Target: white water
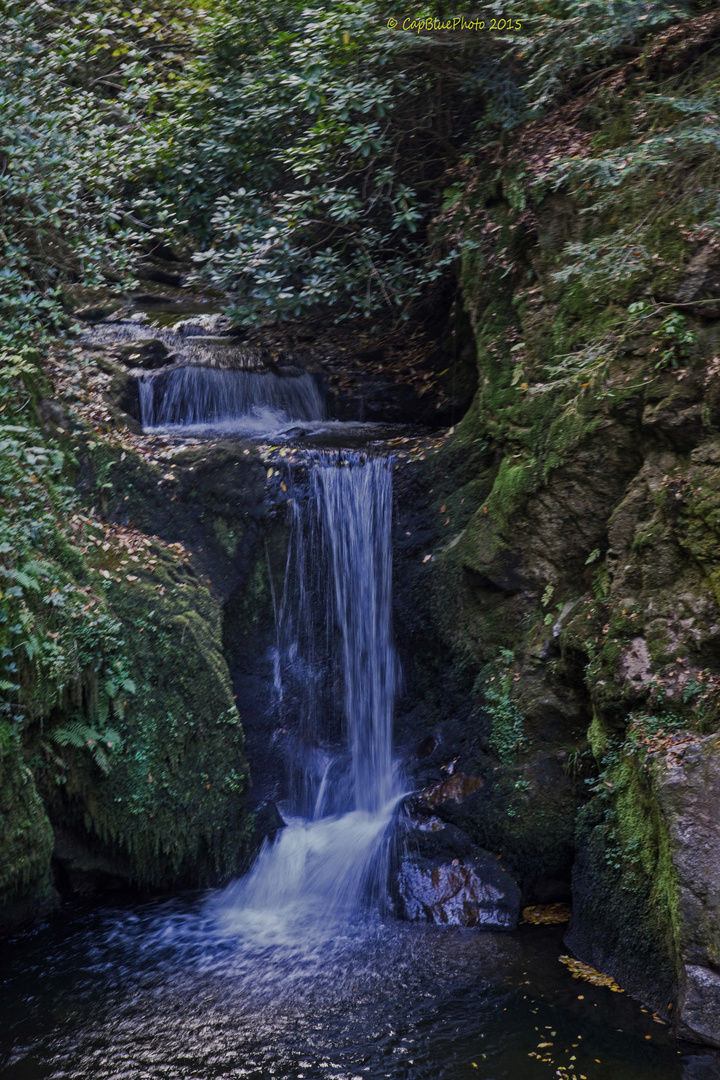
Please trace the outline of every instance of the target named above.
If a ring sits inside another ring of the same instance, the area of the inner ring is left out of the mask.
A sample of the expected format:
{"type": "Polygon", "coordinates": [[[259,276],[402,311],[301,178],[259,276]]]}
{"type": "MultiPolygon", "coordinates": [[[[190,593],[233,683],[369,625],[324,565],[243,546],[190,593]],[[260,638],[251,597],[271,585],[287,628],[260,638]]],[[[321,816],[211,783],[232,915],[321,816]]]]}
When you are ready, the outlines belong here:
{"type": "Polygon", "coordinates": [[[269,371],[228,370],[201,366],[183,366],[166,371],[144,374],[138,380],[142,424],[146,431],[166,431],[179,428],[187,435],[208,433],[221,434],[271,436],[293,425],[307,421],[321,421],[324,416],[323,401],[314,379],[308,373],[281,376],[269,371]]]}
{"type": "Polygon", "coordinates": [[[291,535],[279,622],[275,686],[281,721],[296,733],[290,766],[292,799],[286,825],[272,845],[265,845],[249,875],[233,884],[211,902],[221,930],[277,939],[333,934],[356,919],[362,908],[381,900],[386,882],[390,828],[402,790],[391,750],[396,661],[392,639],[391,600],[391,551],[392,467],[390,459],[323,453],[306,457],[309,473],[302,497],[299,480],[291,481],[291,535]],[[339,721],[344,745],[333,744],[333,729],[339,721]]]}

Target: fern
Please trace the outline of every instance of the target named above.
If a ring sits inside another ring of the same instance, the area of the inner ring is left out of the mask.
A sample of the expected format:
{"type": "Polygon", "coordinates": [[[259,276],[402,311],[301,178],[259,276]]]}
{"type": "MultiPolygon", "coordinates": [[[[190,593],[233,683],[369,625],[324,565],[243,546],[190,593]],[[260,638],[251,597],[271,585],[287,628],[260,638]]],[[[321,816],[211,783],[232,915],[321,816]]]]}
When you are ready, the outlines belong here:
{"type": "Polygon", "coordinates": [[[65,727],[56,729],[49,735],[59,746],[71,746],[81,749],[90,750],[93,759],[106,775],[109,771],[110,765],[108,751],[122,747],[122,741],[118,732],[110,727],[101,732],[79,720],[73,720],[65,727]]]}

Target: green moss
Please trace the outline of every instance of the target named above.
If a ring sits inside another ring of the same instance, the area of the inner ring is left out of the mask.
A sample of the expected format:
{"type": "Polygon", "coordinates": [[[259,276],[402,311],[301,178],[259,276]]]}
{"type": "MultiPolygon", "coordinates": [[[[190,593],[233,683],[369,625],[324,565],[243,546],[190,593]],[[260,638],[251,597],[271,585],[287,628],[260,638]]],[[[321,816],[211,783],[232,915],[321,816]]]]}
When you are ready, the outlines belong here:
{"type": "Polygon", "coordinates": [[[678,952],[680,929],[677,880],[651,774],[645,771],[633,752],[606,756],[607,766],[595,787],[599,794],[579,812],[576,839],[578,859],[575,875],[575,913],[571,944],[587,957],[588,952],[630,992],[635,992],[654,1004],[671,1002],[675,998],[679,968],[678,952]]]}
{"type": "Polygon", "coordinates": [[[523,715],[511,693],[515,672],[513,666],[514,656],[511,650],[503,649],[495,661],[484,670],[477,682],[477,689],[484,696],[484,706],[493,721],[489,744],[491,749],[503,763],[514,761],[526,743],[523,715]]]}
{"type": "Polygon", "coordinates": [[[18,746],[10,734],[8,726],[0,722],[3,736],[0,757],[0,892],[0,932],[45,909],[54,899],[51,868],[51,858],[53,847],[53,835],[49,820],[36,790],[32,774],[24,761],[18,746]]]}
{"type": "Polygon", "coordinates": [[[610,734],[606,729],[600,717],[597,713],[593,713],[592,720],[588,729],[588,738],[594,756],[597,761],[601,761],[605,756],[608,749],[610,734]]]}
{"type": "Polygon", "coordinates": [[[244,807],[248,783],[240,719],[234,705],[228,671],[221,649],[221,611],[208,589],[168,557],[151,579],[108,586],[108,602],[123,631],[123,665],[133,685],[116,711],[112,721],[123,743],[110,754],[110,769],[104,774],[87,752],[52,750],[52,769],[46,749],[45,790],[53,818],[66,827],[88,833],[128,866],[131,879],[144,884],[217,881],[237,871],[244,858],[249,826],[244,807]],[[57,776],[58,756],[65,764],[57,776]]]}
{"type": "Polygon", "coordinates": [[[536,463],[534,458],[517,462],[512,458],[504,458],[501,464],[487,502],[488,506],[499,521],[500,529],[508,521],[523,499],[535,486],[535,469],[536,463]]]}
{"type": "Polygon", "coordinates": [[[230,558],[234,557],[238,547],[239,539],[236,535],[234,530],[228,526],[227,522],[222,517],[216,517],[213,523],[215,534],[219,542],[224,550],[230,558]]]}
{"type": "Polygon", "coordinates": [[[668,900],[663,857],[658,841],[645,853],[645,861],[652,872],[646,873],[639,859],[639,849],[649,830],[642,828],[642,836],[630,833],[626,822],[623,844],[619,838],[617,818],[612,809],[597,798],[579,812],[575,841],[577,857],[574,875],[574,917],[569,942],[574,950],[618,980],[625,989],[662,1008],[674,1000],[677,990],[677,962],[672,913],[668,900]]]}
{"type": "MultiPolygon", "coordinates": [[[[51,896],[49,868],[53,842],[50,821],[91,848],[124,878],[147,885],[193,884],[224,879],[242,868],[251,821],[244,808],[248,784],[242,731],[222,650],[220,603],[192,571],[180,549],[157,540],[153,525],[164,513],[164,525],[174,541],[181,512],[165,492],[158,492],[159,469],[97,430],[87,432],[78,416],[77,461],[40,428],[35,399],[49,391],[34,365],[21,358],[0,371],[0,397],[9,429],[0,463],[4,500],[0,505],[0,550],[3,554],[0,586],[0,687],[0,803],[4,817],[0,840],[0,920],[17,921],[51,896]],[[108,523],[136,512],[150,527],[152,539],[130,525],[108,523]]],[[[235,550],[235,520],[228,526],[218,514],[214,556],[223,569],[235,550]]],[[[238,506],[239,468],[221,453],[217,484],[219,501],[231,486],[238,506]]],[[[69,376],[78,385],[86,378],[91,361],[79,360],[69,376]]],[[[240,513],[257,502],[254,486],[240,513]]],[[[242,475],[254,479],[249,465],[242,475]]]]}

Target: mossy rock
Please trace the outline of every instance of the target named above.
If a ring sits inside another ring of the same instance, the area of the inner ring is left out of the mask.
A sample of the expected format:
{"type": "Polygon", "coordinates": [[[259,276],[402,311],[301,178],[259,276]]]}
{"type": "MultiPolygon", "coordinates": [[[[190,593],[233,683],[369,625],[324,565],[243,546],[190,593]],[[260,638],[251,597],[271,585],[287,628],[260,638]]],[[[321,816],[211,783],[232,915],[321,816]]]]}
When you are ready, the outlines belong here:
{"type": "Polygon", "coordinates": [[[16,744],[10,739],[6,726],[0,722],[3,730],[0,734],[0,834],[0,934],[50,909],[57,900],[51,869],[51,857],[53,849],[53,835],[51,826],[35,785],[32,773],[25,763],[16,744]]]}
{"type": "Polygon", "coordinates": [[[221,645],[221,608],[209,589],[168,555],[150,579],[139,570],[133,583],[111,581],[106,587],[108,605],[123,627],[125,662],[135,690],[128,690],[121,714],[112,718],[112,727],[120,735],[121,745],[107,748],[108,768],[104,772],[89,749],[62,752],[67,768],[58,785],[46,764],[44,789],[53,821],[64,829],[90,838],[99,852],[117,859],[118,874],[137,884],[159,886],[212,883],[228,879],[245,865],[251,822],[244,808],[249,784],[243,734],[221,645]]]}
{"type": "Polygon", "coordinates": [[[634,779],[625,793],[622,807],[616,809],[606,798],[596,797],[579,813],[576,834],[576,859],[573,871],[573,916],[566,943],[581,959],[615,978],[622,987],[667,1015],[667,1006],[676,1000],[679,974],[673,911],[676,897],[672,865],[668,857],[667,838],[653,798],[634,779]]]}

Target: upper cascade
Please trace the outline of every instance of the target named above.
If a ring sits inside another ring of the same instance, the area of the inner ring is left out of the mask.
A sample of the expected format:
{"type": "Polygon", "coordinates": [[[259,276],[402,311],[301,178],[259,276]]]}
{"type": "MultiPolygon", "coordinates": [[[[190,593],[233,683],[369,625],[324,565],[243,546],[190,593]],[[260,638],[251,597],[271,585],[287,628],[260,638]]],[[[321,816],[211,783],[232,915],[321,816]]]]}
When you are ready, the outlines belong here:
{"type": "Polygon", "coordinates": [[[201,366],[173,366],[154,373],[144,373],[138,380],[142,426],[147,430],[178,428],[239,435],[270,434],[301,422],[320,421],[324,418],[323,400],[314,378],[306,373],[295,375],[279,375],[271,371],[228,370],[201,366]]]}

